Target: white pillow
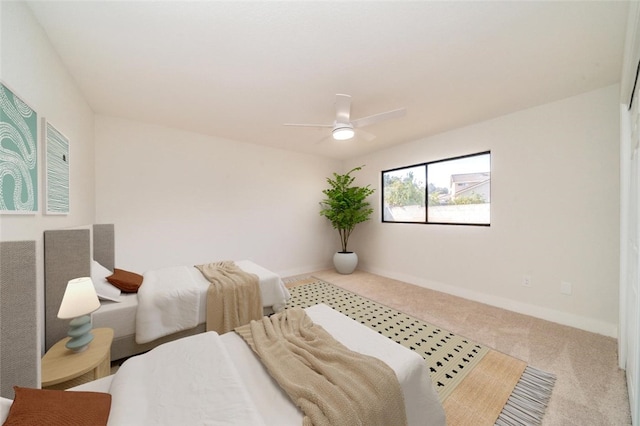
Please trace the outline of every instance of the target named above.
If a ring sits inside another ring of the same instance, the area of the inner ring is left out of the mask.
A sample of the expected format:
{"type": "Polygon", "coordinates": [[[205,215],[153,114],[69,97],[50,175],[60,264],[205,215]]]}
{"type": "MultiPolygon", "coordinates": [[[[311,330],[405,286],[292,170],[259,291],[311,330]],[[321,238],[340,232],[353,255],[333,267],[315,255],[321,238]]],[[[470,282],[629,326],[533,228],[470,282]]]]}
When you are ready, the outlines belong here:
{"type": "Polygon", "coordinates": [[[120,302],[121,290],[114,286],[105,279],[113,273],[96,261],[92,259],[91,270],[91,278],[97,294],[100,299],[109,301],[120,302]]]}

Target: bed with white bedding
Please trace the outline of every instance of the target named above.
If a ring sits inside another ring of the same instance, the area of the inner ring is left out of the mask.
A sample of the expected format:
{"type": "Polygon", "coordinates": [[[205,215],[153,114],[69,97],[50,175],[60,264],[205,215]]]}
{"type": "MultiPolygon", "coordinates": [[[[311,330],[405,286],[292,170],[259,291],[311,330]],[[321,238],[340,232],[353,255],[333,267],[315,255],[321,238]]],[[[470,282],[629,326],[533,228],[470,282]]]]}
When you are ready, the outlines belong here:
{"type": "MultiPolygon", "coordinates": [[[[109,417],[109,425],[218,424],[241,425],[301,425],[303,414],[273,380],[254,353],[240,336],[232,332],[219,336],[215,333],[203,333],[165,344],[148,353],[131,358],[124,363],[115,375],[77,387],[72,390],[107,392],[113,395],[109,417]]],[[[445,425],[445,415],[431,382],[426,364],[420,355],[397,344],[325,305],[316,305],[305,310],[314,323],[319,324],[337,340],[351,350],[380,359],[394,371],[401,388],[408,425],[445,425]]],[[[5,407],[0,417],[3,421],[10,401],[0,401],[0,408],[5,407]]]]}
{"type": "MultiPolygon", "coordinates": [[[[138,306],[136,312],[136,342],[140,344],[147,343],[171,334],[196,327],[206,321],[206,309],[207,291],[211,284],[198,269],[193,266],[177,266],[148,271],[144,273],[144,281],[138,292],[138,306]]],[[[278,275],[248,260],[234,261],[241,270],[258,276],[263,308],[270,308],[277,312],[283,308],[290,297],[288,291],[278,275]]],[[[98,326],[99,319],[95,319],[94,325],[98,326]]],[[[98,318],[102,315],[98,310],[98,318]]]]}
{"type": "MultiPolygon", "coordinates": [[[[163,284],[166,291],[160,295],[145,297],[155,285],[142,285],[137,293],[109,293],[107,297],[118,301],[110,301],[102,297],[100,309],[92,314],[93,327],[108,327],[114,329],[114,340],[111,351],[111,359],[116,360],[144,352],[162,343],[205,331],[206,293],[209,283],[194,266],[177,266],[145,272],[143,284],[163,284]]],[[[57,319],[57,312],[67,283],[70,279],[85,276],[91,276],[95,284],[104,286],[105,293],[110,289],[103,277],[115,267],[114,225],[95,225],[82,229],[45,230],[45,351],[66,335],[69,322],[57,319]]],[[[243,271],[258,275],[263,305],[266,311],[282,309],[289,297],[289,293],[278,275],[248,260],[235,262],[243,271]]]]}

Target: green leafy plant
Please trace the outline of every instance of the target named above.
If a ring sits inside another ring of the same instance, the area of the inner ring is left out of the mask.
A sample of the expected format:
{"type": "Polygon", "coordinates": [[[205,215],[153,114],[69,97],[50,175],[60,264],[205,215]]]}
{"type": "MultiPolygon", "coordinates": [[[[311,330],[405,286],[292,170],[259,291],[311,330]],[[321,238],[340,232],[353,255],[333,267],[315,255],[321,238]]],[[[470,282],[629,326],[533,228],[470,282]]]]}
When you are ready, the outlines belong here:
{"type": "Polygon", "coordinates": [[[424,185],[416,181],[413,172],[408,172],[404,177],[385,175],[384,190],[384,199],[386,203],[393,207],[402,207],[412,205],[424,205],[425,195],[425,189],[424,185]]]}
{"type": "Polygon", "coordinates": [[[337,229],[340,235],[342,250],[341,252],[348,252],[347,247],[348,240],[356,225],[369,219],[373,211],[366,199],[366,198],[374,193],[374,189],[371,189],[369,184],[365,187],[352,186],[355,178],[350,174],[361,169],[365,166],[357,167],[342,175],[333,172],[333,178],[327,178],[327,182],[330,187],[322,191],[326,198],[320,202],[322,209],[319,213],[328,219],[331,223],[334,229],[337,229]]]}
{"type": "Polygon", "coordinates": [[[457,197],[452,200],[451,204],[457,205],[472,204],[481,204],[485,203],[484,197],[483,196],[479,194],[474,193],[470,195],[462,197],[457,197]]]}

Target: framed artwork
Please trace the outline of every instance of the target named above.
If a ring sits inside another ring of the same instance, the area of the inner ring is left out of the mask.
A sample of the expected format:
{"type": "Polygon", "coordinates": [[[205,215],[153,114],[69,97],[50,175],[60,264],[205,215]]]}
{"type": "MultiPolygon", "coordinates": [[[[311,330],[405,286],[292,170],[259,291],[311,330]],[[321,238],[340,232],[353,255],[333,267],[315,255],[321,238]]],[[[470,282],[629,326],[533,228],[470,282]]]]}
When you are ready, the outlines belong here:
{"type": "Polygon", "coordinates": [[[38,124],[37,113],[27,104],[4,84],[0,81],[0,213],[7,214],[33,214],[38,212],[38,153],[37,128],[38,124]]]}
{"type": "Polygon", "coordinates": [[[43,137],[45,144],[45,170],[46,214],[57,214],[64,215],[69,213],[70,197],[69,185],[70,181],[69,175],[70,171],[69,154],[69,139],[44,118],[42,119],[43,137]]]}

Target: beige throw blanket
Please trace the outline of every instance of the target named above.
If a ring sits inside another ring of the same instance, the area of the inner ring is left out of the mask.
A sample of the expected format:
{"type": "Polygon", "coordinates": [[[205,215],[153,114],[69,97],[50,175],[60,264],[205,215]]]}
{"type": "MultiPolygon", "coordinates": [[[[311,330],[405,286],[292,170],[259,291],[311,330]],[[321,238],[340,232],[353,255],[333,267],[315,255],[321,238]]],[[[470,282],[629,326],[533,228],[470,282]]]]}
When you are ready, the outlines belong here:
{"type": "Polygon", "coordinates": [[[244,271],[231,261],[223,261],[195,266],[211,284],[208,289],[207,296],[206,331],[215,331],[221,334],[228,332],[239,326],[246,324],[263,316],[261,296],[258,276],[244,271]]]}
{"type": "Polygon", "coordinates": [[[394,371],[382,361],[350,350],[337,341],[319,325],[314,324],[301,308],[292,308],[235,329],[255,351],[271,375],[292,400],[304,413],[303,425],[342,425],[346,426],[365,425],[395,426],[406,425],[406,414],[402,390],[394,371]]]}

